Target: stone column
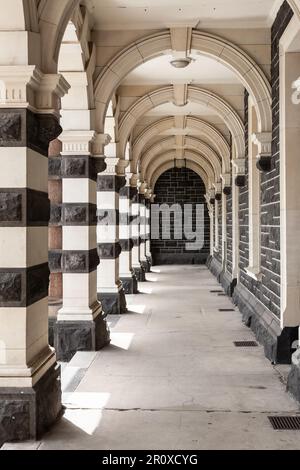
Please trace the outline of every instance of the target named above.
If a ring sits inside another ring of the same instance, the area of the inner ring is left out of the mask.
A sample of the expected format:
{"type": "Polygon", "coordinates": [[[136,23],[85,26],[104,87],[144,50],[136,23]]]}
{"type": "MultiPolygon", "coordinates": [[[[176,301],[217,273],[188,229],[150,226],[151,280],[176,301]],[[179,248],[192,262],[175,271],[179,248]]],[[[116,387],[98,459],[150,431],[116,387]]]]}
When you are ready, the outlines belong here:
{"type": "Polygon", "coordinates": [[[126,184],[120,191],[120,243],[121,247],[120,262],[120,279],[126,294],[138,294],[138,282],[132,267],[132,252],[133,244],[131,230],[132,230],[131,223],[131,217],[132,203],[130,195],[131,191],[130,182],[132,175],[130,172],[126,172],[126,184]]]}
{"type": "Polygon", "coordinates": [[[145,245],[146,252],[146,258],[148,262],[149,270],[150,272],[152,264],[151,242],[151,201],[152,193],[150,189],[145,195],[146,213],[146,247],[145,245]]]}
{"type": "Polygon", "coordinates": [[[131,181],[131,203],[132,201],[131,210],[132,210],[131,217],[131,229],[133,246],[132,251],[132,266],[137,279],[140,283],[145,281],[145,271],[141,268],[140,259],[140,217],[139,198],[139,194],[137,186],[138,179],[138,175],[133,175],[131,181]]]}
{"type": "Polygon", "coordinates": [[[95,135],[94,131],[65,131],[60,138],[63,144],[62,156],[63,199],[62,212],[63,234],[63,248],[61,261],[63,276],[63,307],[59,312],[55,332],[55,346],[58,358],[62,361],[69,361],[77,351],[97,351],[109,343],[109,334],[106,322],[103,317],[102,305],[97,301],[97,268],[99,261],[97,250],[96,231],[97,219],[96,188],[97,172],[105,167],[104,160],[91,156],[91,146],[95,135]]]}
{"type": "Polygon", "coordinates": [[[61,218],[62,200],[61,158],[61,142],[57,139],[50,143],[49,149],[48,168],[48,190],[50,202],[50,206],[49,241],[49,265],[50,273],[49,296],[49,344],[54,347],[54,326],[56,322],[58,310],[61,308],[62,296],[63,296],[61,259],[62,247],[62,222],[61,218]]]}
{"type": "Polygon", "coordinates": [[[125,294],[123,286],[119,276],[119,257],[121,252],[121,248],[119,240],[119,195],[120,189],[126,184],[124,176],[119,176],[117,167],[119,162],[119,158],[107,157],[105,160],[107,167],[103,173],[98,175],[97,186],[97,198],[98,218],[97,237],[98,251],[100,259],[100,264],[98,268],[98,275],[97,284],[98,298],[101,302],[106,315],[111,314],[121,314],[127,312],[125,294]]]}
{"type": "Polygon", "coordinates": [[[142,270],[146,273],[150,272],[150,267],[146,255],[146,238],[147,240],[146,233],[146,204],[145,193],[147,189],[146,184],[142,183],[139,189],[139,204],[140,226],[140,246],[139,257],[142,270]]]}
{"type": "Polygon", "coordinates": [[[48,344],[48,296],[49,278],[48,253],[48,226],[50,214],[50,205],[48,197],[48,144],[60,134],[59,115],[60,99],[68,89],[68,84],[61,75],[45,75],[33,66],[0,66],[1,86],[0,115],[0,314],[0,441],[35,439],[45,431],[58,417],[61,412],[60,368],[57,364],[55,352],[48,344]]]}

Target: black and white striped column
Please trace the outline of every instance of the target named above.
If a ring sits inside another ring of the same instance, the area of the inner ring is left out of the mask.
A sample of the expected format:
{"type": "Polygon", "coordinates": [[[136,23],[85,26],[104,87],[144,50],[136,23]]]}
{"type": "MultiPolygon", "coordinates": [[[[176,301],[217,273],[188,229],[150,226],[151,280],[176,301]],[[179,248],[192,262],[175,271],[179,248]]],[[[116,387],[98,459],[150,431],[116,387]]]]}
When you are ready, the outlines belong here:
{"type": "Polygon", "coordinates": [[[132,267],[132,254],[133,242],[131,236],[131,226],[130,219],[132,202],[131,204],[130,191],[130,184],[132,173],[126,172],[126,184],[120,191],[120,232],[119,234],[120,238],[121,251],[119,263],[120,279],[126,294],[136,294],[138,291],[138,283],[132,267]]]}
{"type": "Polygon", "coordinates": [[[58,110],[53,111],[53,104],[58,102],[68,88],[66,81],[59,75],[44,75],[34,67],[28,66],[0,67],[1,87],[0,120],[0,318],[0,441],[34,439],[56,420],[61,410],[60,369],[57,365],[55,351],[48,346],[48,297],[49,277],[48,254],[48,226],[50,214],[50,203],[48,197],[48,144],[61,133],[58,110]]]}
{"type": "Polygon", "coordinates": [[[63,306],[58,315],[55,334],[55,345],[58,357],[61,361],[69,361],[77,351],[88,351],[99,350],[109,342],[109,333],[103,314],[101,305],[97,299],[97,269],[99,262],[96,235],[97,218],[96,189],[97,174],[100,164],[105,170],[105,164],[103,159],[91,157],[91,147],[95,133],[91,131],[65,131],[60,138],[63,144],[62,153],[63,200],[62,211],[63,235],[63,248],[61,261],[63,276],[63,306]]]}
{"type": "Polygon", "coordinates": [[[131,230],[133,246],[132,251],[132,267],[138,281],[143,283],[145,280],[145,271],[142,269],[140,261],[140,244],[141,240],[140,235],[140,206],[139,202],[138,179],[138,175],[134,174],[131,179],[131,230]]]}
{"type": "Polygon", "coordinates": [[[139,190],[139,202],[140,224],[140,250],[139,254],[141,266],[145,273],[147,273],[151,270],[146,255],[146,239],[147,241],[146,228],[147,221],[146,212],[146,201],[145,194],[147,190],[147,186],[145,183],[141,183],[139,190]]]}
{"type": "Polygon", "coordinates": [[[149,188],[145,195],[146,213],[146,241],[145,246],[146,254],[146,258],[148,262],[149,270],[151,270],[152,263],[151,242],[151,204],[152,192],[149,188]]]}
{"type": "Polygon", "coordinates": [[[127,312],[125,294],[123,286],[119,276],[119,257],[121,252],[121,248],[119,238],[119,194],[120,190],[125,184],[125,177],[117,175],[119,159],[112,157],[107,157],[105,160],[107,167],[105,171],[98,175],[97,184],[97,201],[98,215],[97,238],[98,252],[100,259],[100,264],[98,268],[97,284],[98,298],[101,302],[106,315],[113,314],[121,314],[127,312]]]}

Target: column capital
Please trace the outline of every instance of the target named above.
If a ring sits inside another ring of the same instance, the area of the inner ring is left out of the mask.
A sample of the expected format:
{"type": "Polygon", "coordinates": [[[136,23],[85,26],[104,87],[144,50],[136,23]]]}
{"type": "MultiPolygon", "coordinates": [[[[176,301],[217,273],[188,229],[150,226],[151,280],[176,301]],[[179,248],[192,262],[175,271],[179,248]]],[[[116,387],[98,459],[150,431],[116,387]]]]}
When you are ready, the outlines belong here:
{"type": "Polygon", "coordinates": [[[43,113],[47,114],[51,113],[59,116],[59,111],[61,107],[61,99],[69,90],[70,86],[61,74],[43,74],[36,66],[0,66],[1,85],[0,86],[0,107],[5,108],[28,108],[37,113],[43,113]]]}
{"type": "Polygon", "coordinates": [[[111,136],[108,134],[96,133],[93,142],[92,146],[92,150],[93,156],[104,156],[104,149],[111,141],[111,136]]]}
{"type": "Polygon", "coordinates": [[[246,170],[246,162],[245,158],[242,158],[238,159],[233,159],[232,162],[233,170],[235,178],[235,184],[237,187],[241,187],[245,186],[246,182],[245,174],[246,170]]]}
{"type": "Polygon", "coordinates": [[[127,169],[130,163],[130,161],[129,160],[119,159],[119,161],[117,167],[117,174],[120,176],[124,176],[126,172],[126,167],[127,169]]]}
{"type": "Polygon", "coordinates": [[[68,131],[64,131],[60,136],[59,139],[62,143],[62,150],[61,155],[90,155],[92,146],[94,142],[96,136],[95,131],[91,131],[85,130],[82,131],[78,130],[72,130],[68,131]]]}
{"type": "Polygon", "coordinates": [[[135,188],[139,187],[138,186],[139,174],[133,174],[131,178],[131,186],[135,188]]]}
{"type": "Polygon", "coordinates": [[[220,175],[223,183],[223,193],[228,196],[229,195],[231,194],[231,174],[229,173],[224,173],[220,175]]]}
{"type": "Polygon", "coordinates": [[[257,163],[256,165],[259,170],[263,172],[267,172],[271,170],[272,143],[272,132],[262,132],[258,133],[252,134],[251,138],[253,143],[258,146],[257,163]]]}
{"type": "Polygon", "coordinates": [[[113,157],[106,157],[105,160],[105,162],[107,166],[106,170],[103,173],[103,175],[117,175],[118,166],[119,162],[119,158],[113,157]]]}
{"type": "Polygon", "coordinates": [[[145,195],[145,192],[146,194],[148,184],[145,182],[140,182],[139,191],[139,192],[141,195],[145,195]]]}

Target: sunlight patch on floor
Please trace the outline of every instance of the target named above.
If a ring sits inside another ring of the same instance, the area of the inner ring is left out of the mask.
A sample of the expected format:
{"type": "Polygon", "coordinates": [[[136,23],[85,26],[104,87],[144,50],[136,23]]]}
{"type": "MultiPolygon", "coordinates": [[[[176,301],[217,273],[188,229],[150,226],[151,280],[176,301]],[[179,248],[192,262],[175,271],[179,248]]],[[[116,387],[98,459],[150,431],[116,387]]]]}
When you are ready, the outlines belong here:
{"type": "Polygon", "coordinates": [[[133,339],[135,335],[134,333],[111,333],[111,345],[113,345],[121,349],[128,350],[129,350],[130,347],[133,339]]]}

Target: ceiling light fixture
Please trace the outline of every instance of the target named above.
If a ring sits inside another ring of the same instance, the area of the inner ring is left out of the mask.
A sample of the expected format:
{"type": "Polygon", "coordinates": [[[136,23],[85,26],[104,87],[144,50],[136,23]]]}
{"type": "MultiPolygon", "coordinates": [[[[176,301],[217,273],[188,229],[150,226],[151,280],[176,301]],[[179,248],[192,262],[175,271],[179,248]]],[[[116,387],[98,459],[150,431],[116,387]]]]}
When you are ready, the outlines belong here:
{"type": "Polygon", "coordinates": [[[175,68],[185,68],[191,63],[192,59],[187,57],[185,58],[174,59],[169,63],[175,68]]]}

